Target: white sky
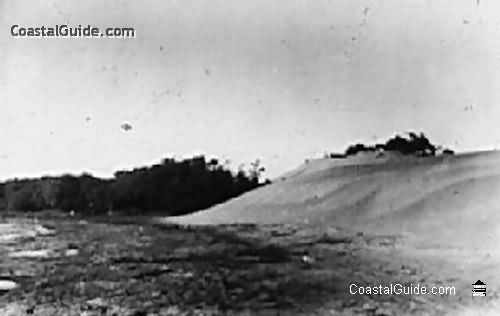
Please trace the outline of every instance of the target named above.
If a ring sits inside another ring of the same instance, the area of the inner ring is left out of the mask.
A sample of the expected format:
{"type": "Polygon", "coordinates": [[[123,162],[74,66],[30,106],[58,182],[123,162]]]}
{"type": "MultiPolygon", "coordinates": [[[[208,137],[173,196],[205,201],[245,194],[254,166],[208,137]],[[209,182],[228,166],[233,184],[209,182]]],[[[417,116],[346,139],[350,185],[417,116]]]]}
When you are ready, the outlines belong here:
{"type": "Polygon", "coordinates": [[[34,1],[0,0],[0,174],[0,178],[87,171],[99,176],[109,176],[114,170],[154,163],[165,157],[201,154],[234,160],[234,165],[260,158],[268,169],[268,176],[275,176],[296,166],[306,158],[328,151],[341,151],[354,141],[371,142],[408,130],[424,131],[433,142],[461,150],[496,148],[500,145],[499,102],[500,2],[492,0],[433,0],[325,0],[309,1],[251,0],[217,0],[139,1],[105,0],[69,1],[56,0],[34,1]],[[16,39],[10,36],[10,26],[16,24],[27,27],[52,26],[66,23],[70,26],[135,27],[137,39],[16,39]],[[126,120],[134,128],[126,133],[119,126],[126,120]]]}

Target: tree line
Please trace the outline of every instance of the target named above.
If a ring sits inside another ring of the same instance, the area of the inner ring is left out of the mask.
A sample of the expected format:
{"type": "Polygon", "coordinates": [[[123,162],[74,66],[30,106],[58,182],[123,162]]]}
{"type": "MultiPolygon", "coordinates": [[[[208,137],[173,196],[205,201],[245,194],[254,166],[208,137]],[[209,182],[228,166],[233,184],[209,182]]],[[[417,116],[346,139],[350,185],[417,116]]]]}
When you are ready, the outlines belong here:
{"type": "Polygon", "coordinates": [[[206,160],[205,156],[196,156],[191,158],[179,160],[168,158],[153,166],[117,171],[111,179],[98,178],[87,173],[76,175],[67,174],[55,177],[45,177],[30,179],[14,179],[0,183],[0,209],[27,211],[54,210],[73,211],[91,215],[97,215],[112,211],[136,215],[151,213],[173,216],[186,214],[212,206],[269,183],[269,179],[262,183],[261,175],[265,170],[257,159],[247,171],[242,168],[233,172],[227,165],[223,165],[216,159],[206,160]]]}

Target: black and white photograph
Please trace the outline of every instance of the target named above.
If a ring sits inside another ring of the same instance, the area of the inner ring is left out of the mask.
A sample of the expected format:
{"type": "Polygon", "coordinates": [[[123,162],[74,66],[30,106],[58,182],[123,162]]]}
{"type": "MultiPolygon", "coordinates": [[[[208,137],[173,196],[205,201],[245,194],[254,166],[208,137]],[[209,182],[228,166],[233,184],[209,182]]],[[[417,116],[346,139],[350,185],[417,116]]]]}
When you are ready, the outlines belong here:
{"type": "Polygon", "coordinates": [[[0,0],[0,316],[305,316],[500,315],[500,2],[493,0],[93,0],[0,0]]]}

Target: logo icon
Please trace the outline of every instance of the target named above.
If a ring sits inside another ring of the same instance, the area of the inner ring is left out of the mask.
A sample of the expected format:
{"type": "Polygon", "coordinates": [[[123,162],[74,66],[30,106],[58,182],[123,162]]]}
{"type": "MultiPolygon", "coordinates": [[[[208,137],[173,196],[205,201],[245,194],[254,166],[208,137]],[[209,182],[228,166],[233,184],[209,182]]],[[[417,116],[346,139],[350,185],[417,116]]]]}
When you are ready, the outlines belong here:
{"type": "Polygon", "coordinates": [[[472,294],[473,298],[475,296],[486,296],[486,284],[481,281],[482,280],[477,280],[473,285],[472,294]]]}

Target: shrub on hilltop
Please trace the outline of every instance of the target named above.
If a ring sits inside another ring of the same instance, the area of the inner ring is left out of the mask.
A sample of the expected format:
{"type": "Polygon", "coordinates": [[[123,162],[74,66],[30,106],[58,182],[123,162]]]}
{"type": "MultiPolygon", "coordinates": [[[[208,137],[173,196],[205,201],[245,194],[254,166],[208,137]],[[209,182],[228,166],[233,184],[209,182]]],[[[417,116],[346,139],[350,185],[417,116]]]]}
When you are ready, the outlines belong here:
{"type": "MultiPolygon", "coordinates": [[[[391,138],[382,144],[379,143],[371,146],[359,143],[347,147],[345,151],[345,156],[350,156],[355,155],[360,152],[378,152],[389,151],[398,152],[404,155],[412,155],[422,157],[435,156],[438,151],[441,147],[433,144],[423,133],[417,134],[413,132],[409,132],[406,137],[398,135],[391,138]]],[[[446,149],[441,152],[444,154],[455,154],[451,149],[446,149]]]]}

